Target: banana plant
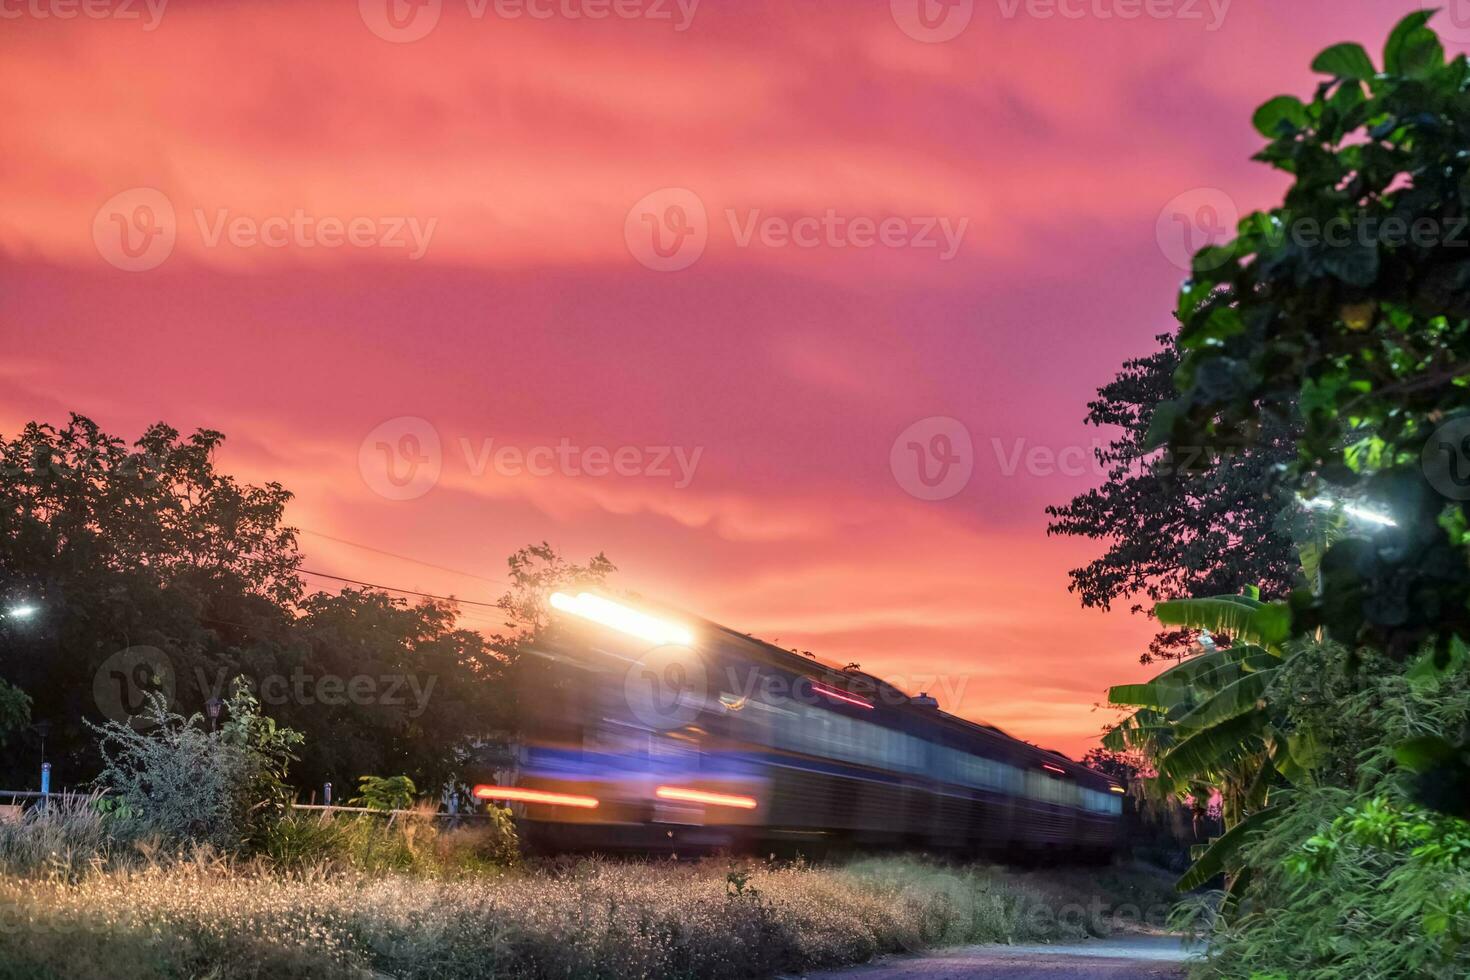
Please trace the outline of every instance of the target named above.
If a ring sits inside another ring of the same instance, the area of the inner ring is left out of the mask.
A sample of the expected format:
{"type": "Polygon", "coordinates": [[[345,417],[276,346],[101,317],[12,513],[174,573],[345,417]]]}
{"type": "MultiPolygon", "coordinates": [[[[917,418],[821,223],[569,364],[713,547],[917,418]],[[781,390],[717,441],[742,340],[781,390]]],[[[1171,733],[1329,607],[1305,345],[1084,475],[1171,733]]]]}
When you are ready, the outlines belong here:
{"type": "Polygon", "coordinates": [[[1289,620],[1280,606],[1261,602],[1254,589],[1249,594],[1175,600],[1156,604],[1154,612],[1161,624],[1202,630],[1204,652],[1185,660],[1146,683],[1115,686],[1109,692],[1110,703],[1137,709],[1104,737],[1104,745],[1113,751],[1140,751],[1156,770],[1152,788],[1163,795],[1189,793],[1199,798],[1219,791],[1227,834],[1197,851],[1195,864],[1179,883],[1189,889],[1228,867],[1246,832],[1270,817],[1268,798],[1272,787],[1306,778],[1311,765],[1305,740],[1293,737],[1282,711],[1272,707],[1271,692],[1293,650],[1288,644],[1289,620]],[[1230,636],[1229,646],[1215,646],[1213,636],[1230,636]]]}

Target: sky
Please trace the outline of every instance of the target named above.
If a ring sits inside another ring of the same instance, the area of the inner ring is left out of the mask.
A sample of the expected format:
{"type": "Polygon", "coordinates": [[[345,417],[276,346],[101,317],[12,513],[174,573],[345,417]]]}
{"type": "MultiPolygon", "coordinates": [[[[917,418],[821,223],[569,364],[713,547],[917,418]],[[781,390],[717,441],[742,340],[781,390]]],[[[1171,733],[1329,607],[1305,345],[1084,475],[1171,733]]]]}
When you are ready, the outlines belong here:
{"type": "MultiPolygon", "coordinates": [[[[284,483],[309,570],[484,602],[504,591],[506,555],[542,539],[577,561],[602,551],[620,567],[615,584],[758,636],[935,693],[945,709],[1075,755],[1116,715],[1099,705],[1108,686],[1144,678],[1138,658],[1153,630],[1140,616],[1081,608],[1066,573],[1099,553],[1099,543],[1047,537],[1044,509],[1100,482],[1083,416],[1093,391],[1167,329],[1186,255],[1249,210],[1279,200],[1283,179],[1248,159],[1261,145],[1249,115],[1273,94],[1311,94],[1311,57],[1335,41],[1361,40],[1373,55],[1410,0],[857,0],[787,3],[728,0],[218,0],[0,0],[0,434],[79,411],[130,441],[154,421],[227,433],[219,465],[247,481],[284,483]]],[[[1452,52],[1470,43],[1470,0],[1446,0],[1438,25],[1452,52]]],[[[465,605],[466,625],[498,630],[501,618],[465,605]]]]}

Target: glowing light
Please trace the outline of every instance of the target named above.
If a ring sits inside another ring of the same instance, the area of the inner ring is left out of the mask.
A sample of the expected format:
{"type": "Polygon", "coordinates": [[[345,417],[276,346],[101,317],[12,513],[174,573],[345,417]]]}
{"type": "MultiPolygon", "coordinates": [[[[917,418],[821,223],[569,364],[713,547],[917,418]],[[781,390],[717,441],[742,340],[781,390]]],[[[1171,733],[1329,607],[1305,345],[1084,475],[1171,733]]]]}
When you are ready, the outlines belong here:
{"type": "Polygon", "coordinates": [[[743,809],[755,809],[758,803],[753,797],[709,792],[686,788],[667,786],[659,786],[654,793],[660,799],[699,803],[708,805],[733,807],[743,809]]]}
{"type": "MultiPolygon", "coordinates": [[[[1384,526],[1397,526],[1397,522],[1386,515],[1350,504],[1342,504],[1341,508],[1344,513],[1360,520],[1384,526]]],[[[1321,496],[1305,501],[1305,505],[1312,509],[1330,509],[1339,503],[1330,497],[1321,496]]]]}
{"type": "Polygon", "coordinates": [[[652,643],[691,646],[694,639],[692,633],[684,627],[658,619],[647,614],[591,593],[583,592],[574,597],[560,592],[551,594],[549,602],[554,609],[581,617],[652,643]]]}
{"type": "Polygon", "coordinates": [[[1111,785],[1109,788],[1110,792],[1118,794],[1125,794],[1126,790],[1122,787],[1115,785],[1111,785]]]}
{"type": "Polygon", "coordinates": [[[1066,770],[1062,768],[1049,763],[1042,763],[1040,768],[1063,775],[1066,775],[1066,770]]]}
{"type": "Polygon", "coordinates": [[[36,606],[26,604],[22,604],[11,608],[7,610],[6,615],[11,618],[23,619],[29,617],[38,611],[36,606]]]}
{"type": "Polygon", "coordinates": [[[544,791],[515,787],[488,785],[477,785],[472,793],[477,799],[488,800],[492,799],[549,805],[567,806],[590,809],[595,808],[599,805],[599,801],[593,797],[544,791]]]}
{"type": "Polygon", "coordinates": [[[850,694],[837,690],[816,682],[811,682],[812,691],[833,699],[872,710],[874,706],[866,700],[850,694]]]}

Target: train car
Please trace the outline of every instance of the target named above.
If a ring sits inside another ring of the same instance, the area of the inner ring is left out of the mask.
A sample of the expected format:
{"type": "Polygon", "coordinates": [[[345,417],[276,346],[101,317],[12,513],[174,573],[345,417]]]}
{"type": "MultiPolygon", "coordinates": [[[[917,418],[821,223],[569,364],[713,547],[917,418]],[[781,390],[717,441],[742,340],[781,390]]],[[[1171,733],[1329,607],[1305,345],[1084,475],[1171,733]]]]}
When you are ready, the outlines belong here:
{"type": "Polygon", "coordinates": [[[832,667],[707,621],[639,601],[636,605],[591,592],[552,596],[553,622],[522,667],[517,696],[522,736],[512,780],[475,787],[478,798],[514,804],[527,839],[544,848],[644,849],[846,845],[920,847],[1011,855],[1046,853],[1099,859],[1113,853],[1120,834],[1121,785],[1060,755],[946,713],[929,696],[908,694],[870,674],[832,667]]]}

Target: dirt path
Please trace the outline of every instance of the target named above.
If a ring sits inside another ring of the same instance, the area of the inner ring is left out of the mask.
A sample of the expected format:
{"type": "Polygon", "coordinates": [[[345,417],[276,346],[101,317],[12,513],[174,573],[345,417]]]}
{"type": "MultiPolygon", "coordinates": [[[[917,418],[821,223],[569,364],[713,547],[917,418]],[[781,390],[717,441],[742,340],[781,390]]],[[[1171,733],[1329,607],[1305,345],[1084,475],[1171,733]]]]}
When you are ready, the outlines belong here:
{"type": "Polygon", "coordinates": [[[1176,937],[1136,936],[1063,945],[963,947],[919,956],[891,957],[859,967],[807,975],[809,980],[899,980],[903,978],[925,978],[929,980],[959,980],[963,978],[1005,978],[1013,980],[1171,980],[1185,976],[1188,952],[1176,937]]]}

